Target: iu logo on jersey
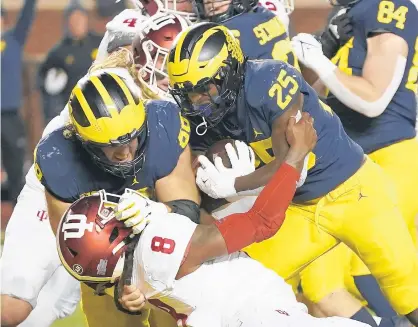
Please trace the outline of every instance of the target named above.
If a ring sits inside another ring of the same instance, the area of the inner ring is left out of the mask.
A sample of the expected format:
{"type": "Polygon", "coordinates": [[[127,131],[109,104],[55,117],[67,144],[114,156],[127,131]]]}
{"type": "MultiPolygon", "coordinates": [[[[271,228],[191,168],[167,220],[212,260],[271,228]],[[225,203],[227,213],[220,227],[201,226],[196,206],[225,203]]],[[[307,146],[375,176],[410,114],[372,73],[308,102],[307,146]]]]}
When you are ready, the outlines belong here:
{"type": "Polygon", "coordinates": [[[40,210],[37,212],[37,216],[41,222],[48,219],[48,215],[46,210],[40,210]]]}
{"type": "Polygon", "coordinates": [[[66,220],[62,226],[62,230],[64,233],[64,240],[78,238],[82,238],[87,230],[91,233],[93,231],[94,223],[92,222],[87,223],[87,217],[82,214],[69,214],[66,220]]]}

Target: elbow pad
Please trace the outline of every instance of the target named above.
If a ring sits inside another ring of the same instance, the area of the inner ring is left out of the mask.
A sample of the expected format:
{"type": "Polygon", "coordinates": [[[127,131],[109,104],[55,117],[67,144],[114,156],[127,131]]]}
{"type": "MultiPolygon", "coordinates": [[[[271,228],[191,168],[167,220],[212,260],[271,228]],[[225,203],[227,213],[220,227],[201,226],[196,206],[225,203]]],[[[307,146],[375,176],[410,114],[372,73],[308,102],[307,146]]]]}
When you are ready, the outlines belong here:
{"type": "Polygon", "coordinates": [[[193,201],[184,199],[180,199],[182,200],[176,200],[164,203],[169,207],[170,207],[172,213],[176,213],[187,217],[192,221],[197,224],[200,224],[200,208],[198,204],[193,201]]]}

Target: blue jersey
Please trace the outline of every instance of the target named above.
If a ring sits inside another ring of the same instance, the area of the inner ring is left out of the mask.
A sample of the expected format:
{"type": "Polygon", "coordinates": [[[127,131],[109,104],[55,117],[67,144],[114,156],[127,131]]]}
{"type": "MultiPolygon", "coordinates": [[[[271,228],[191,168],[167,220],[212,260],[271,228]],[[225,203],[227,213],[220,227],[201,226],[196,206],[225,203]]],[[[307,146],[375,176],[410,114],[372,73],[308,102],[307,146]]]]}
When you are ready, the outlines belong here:
{"type": "Polygon", "coordinates": [[[348,135],[361,145],[366,153],[370,153],[374,151],[405,139],[409,139],[415,137],[416,105],[415,91],[417,93],[418,67],[418,13],[416,8],[410,0],[361,0],[349,11],[352,18],[354,35],[338,52],[332,60],[341,70],[350,75],[361,76],[367,53],[367,38],[376,33],[389,32],[401,37],[407,42],[409,49],[405,71],[402,81],[392,100],[382,114],[375,118],[369,118],[348,108],[333,95],[329,95],[327,102],[338,114],[348,135]]]}
{"type": "Polygon", "coordinates": [[[174,103],[163,101],[151,101],[146,104],[148,133],[145,154],[145,160],[142,168],[136,175],[125,178],[118,177],[102,170],[94,162],[89,154],[83,147],[81,143],[66,127],[56,130],[40,141],[36,150],[35,161],[35,167],[38,178],[45,187],[47,191],[60,200],[66,202],[73,202],[83,195],[103,189],[110,193],[119,194],[123,193],[126,187],[143,192],[149,196],[152,196],[156,181],[170,174],[176,166],[179,157],[188,143],[190,128],[187,121],[180,116],[180,111],[174,103]]]}
{"type": "Polygon", "coordinates": [[[221,23],[229,28],[240,41],[240,45],[243,51],[244,55],[250,59],[273,59],[286,61],[295,67],[299,69],[298,63],[293,51],[285,26],[275,14],[263,7],[259,7],[255,10],[250,12],[235,16],[221,23]]]}
{"type": "Polygon", "coordinates": [[[337,115],[326,105],[319,100],[317,94],[304,80],[298,71],[287,63],[273,60],[253,61],[246,62],[244,85],[237,99],[236,108],[227,115],[219,125],[209,130],[203,137],[199,137],[192,128],[192,147],[201,150],[210,145],[209,142],[227,138],[239,139],[246,142],[252,147],[258,158],[258,166],[270,163],[274,159],[271,136],[273,122],[296,102],[301,92],[304,98],[302,110],[308,112],[314,119],[314,126],[318,135],[317,145],[309,156],[308,175],[304,185],[297,189],[294,202],[303,202],[323,196],[345,181],[361,167],[364,154],[360,146],[350,139],[345,132],[337,115]]]}

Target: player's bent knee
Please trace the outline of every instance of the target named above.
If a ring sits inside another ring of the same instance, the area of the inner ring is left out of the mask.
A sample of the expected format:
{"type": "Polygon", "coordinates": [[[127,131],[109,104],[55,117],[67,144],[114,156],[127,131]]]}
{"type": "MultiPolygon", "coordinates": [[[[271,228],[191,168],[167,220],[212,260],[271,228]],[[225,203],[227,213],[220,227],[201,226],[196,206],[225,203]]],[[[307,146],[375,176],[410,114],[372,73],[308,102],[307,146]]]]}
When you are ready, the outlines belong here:
{"type": "Polygon", "coordinates": [[[346,317],[348,318],[351,317],[362,308],[362,304],[356,299],[345,289],[338,289],[329,294],[316,303],[316,305],[320,311],[324,314],[329,317],[335,316],[346,317]]]}
{"type": "Polygon", "coordinates": [[[1,327],[11,327],[16,326],[23,322],[28,316],[32,310],[32,306],[27,302],[23,300],[19,299],[6,295],[1,295],[1,327]]]}

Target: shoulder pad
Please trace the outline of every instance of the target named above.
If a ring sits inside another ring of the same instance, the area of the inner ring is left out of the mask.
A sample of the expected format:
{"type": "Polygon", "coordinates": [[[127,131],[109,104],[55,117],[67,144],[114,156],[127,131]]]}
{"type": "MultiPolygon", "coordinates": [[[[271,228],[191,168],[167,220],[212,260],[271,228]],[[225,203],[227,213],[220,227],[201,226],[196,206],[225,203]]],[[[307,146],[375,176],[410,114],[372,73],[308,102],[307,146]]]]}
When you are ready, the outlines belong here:
{"type": "Polygon", "coordinates": [[[354,15],[358,14],[361,18],[364,29],[365,36],[369,37],[372,32],[389,32],[399,36],[407,40],[416,39],[416,22],[418,18],[418,12],[413,3],[409,0],[393,0],[395,1],[383,0],[381,1],[374,0],[370,1],[362,1],[353,8],[354,15]]]}
{"type": "Polygon", "coordinates": [[[70,131],[65,128],[59,128],[49,134],[41,140],[35,150],[34,157],[34,165],[37,178],[48,191],[58,199],[65,202],[72,202],[77,200],[77,186],[74,179],[70,177],[73,169],[72,164],[74,161],[75,153],[77,153],[74,149],[74,140],[70,131]]]}
{"type": "Polygon", "coordinates": [[[150,162],[157,165],[154,169],[156,176],[156,180],[164,177],[170,174],[176,166],[179,158],[184,149],[189,144],[190,133],[191,129],[188,120],[181,116],[179,107],[173,102],[158,100],[154,100],[146,103],[147,116],[147,120],[149,131],[149,152],[148,154],[150,162]]]}

